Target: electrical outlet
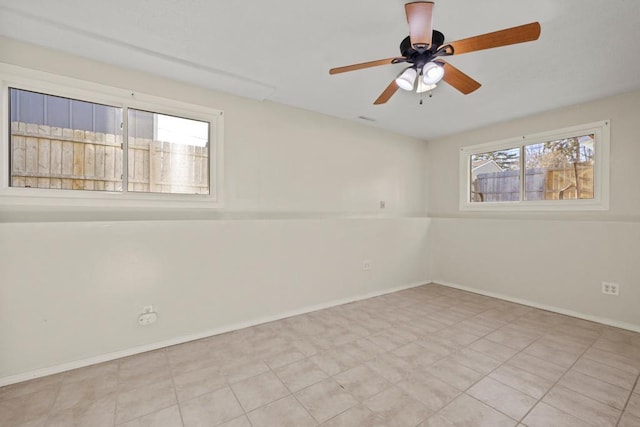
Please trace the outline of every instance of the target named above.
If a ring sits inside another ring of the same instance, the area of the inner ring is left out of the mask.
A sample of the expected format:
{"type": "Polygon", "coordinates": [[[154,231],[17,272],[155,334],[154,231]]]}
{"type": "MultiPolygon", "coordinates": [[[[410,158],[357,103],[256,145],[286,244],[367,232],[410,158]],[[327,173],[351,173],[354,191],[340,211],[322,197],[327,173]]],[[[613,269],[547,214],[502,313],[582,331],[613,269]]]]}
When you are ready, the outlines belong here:
{"type": "Polygon", "coordinates": [[[385,209],[386,205],[386,202],[383,200],[382,199],[379,203],[380,209],[385,209]]]}
{"type": "Polygon", "coordinates": [[[148,312],[150,313],[145,313],[141,314],[138,318],[138,323],[143,326],[145,326],[153,323],[156,322],[157,318],[157,313],[153,312],[148,312]]]}
{"type": "Polygon", "coordinates": [[[362,269],[367,271],[372,269],[372,262],[368,260],[366,260],[362,262],[362,269]]]}
{"type": "Polygon", "coordinates": [[[601,289],[603,294],[611,295],[615,296],[619,296],[619,284],[610,282],[602,282],[601,285],[601,289]]]}

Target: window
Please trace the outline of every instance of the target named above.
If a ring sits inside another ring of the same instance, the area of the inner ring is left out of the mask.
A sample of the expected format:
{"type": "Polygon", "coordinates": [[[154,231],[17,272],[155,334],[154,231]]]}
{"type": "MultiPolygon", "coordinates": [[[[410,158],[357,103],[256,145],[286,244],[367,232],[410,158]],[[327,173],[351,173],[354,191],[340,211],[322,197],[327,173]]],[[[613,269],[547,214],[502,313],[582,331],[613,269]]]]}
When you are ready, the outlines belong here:
{"type": "Polygon", "coordinates": [[[220,207],[222,112],[202,107],[77,81],[82,88],[44,81],[7,76],[3,76],[3,128],[0,197],[10,202],[32,204],[65,204],[64,199],[74,205],[179,206],[220,207]]]}
{"type": "Polygon", "coordinates": [[[460,210],[585,210],[608,209],[609,121],[594,123],[540,134],[524,136],[492,143],[461,148],[460,167],[460,210]]]}

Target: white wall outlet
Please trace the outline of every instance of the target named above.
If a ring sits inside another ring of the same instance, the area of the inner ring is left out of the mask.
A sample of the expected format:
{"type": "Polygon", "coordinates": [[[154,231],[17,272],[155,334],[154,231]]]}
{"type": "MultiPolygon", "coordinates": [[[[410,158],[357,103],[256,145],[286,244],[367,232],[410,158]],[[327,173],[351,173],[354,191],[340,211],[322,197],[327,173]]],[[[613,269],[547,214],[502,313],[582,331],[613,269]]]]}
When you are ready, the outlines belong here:
{"type": "Polygon", "coordinates": [[[145,326],[156,322],[157,318],[157,314],[154,310],[153,305],[147,305],[142,308],[142,312],[138,318],[138,322],[140,325],[145,326]]]}
{"type": "Polygon", "coordinates": [[[605,294],[610,295],[619,296],[619,284],[610,282],[602,282],[601,285],[602,293],[605,294]]]}
{"type": "Polygon", "coordinates": [[[148,312],[150,313],[144,313],[139,315],[138,319],[138,323],[143,326],[145,326],[153,323],[156,322],[157,318],[157,313],[153,312],[148,312]]]}
{"type": "Polygon", "coordinates": [[[372,269],[372,262],[369,260],[364,260],[362,263],[362,269],[367,271],[372,269]]]}

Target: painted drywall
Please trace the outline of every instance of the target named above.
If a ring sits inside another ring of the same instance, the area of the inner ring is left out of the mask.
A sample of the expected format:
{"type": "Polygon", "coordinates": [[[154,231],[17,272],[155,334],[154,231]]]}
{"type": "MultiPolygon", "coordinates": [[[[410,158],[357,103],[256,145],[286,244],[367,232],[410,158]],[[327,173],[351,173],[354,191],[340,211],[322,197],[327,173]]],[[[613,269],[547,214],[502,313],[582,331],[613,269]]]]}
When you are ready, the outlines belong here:
{"type": "Polygon", "coordinates": [[[640,329],[640,222],[640,188],[637,183],[638,160],[640,156],[640,139],[636,120],[640,115],[640,92],[634,92],[591,102],[429,142],[427,160],[429,203],[429,215],[432,219],[431,242],[437,250],[428,254],[434,280],[474,289],[478,291],[572,311],[579,314],[622,323],[633,329],[640,329]],[[458,207],[459,151],[461,147],[597,121],[607,119],[611,120],[610,181],[610,210],[591,212],[509,212],[461,212],[458,207]],[[620,283],[620,297],[605,296],[601,293],[601,280],[620,283]]]}
{"type": "Polygon", "coordinates": [[[2,270],[0,279],[0,377],[6,377],[146,345],[266,318],[276,318],[285,313],[328,302],[348,299],[405,285],[423,284],[427,273],[424,250],[428,227],[427,218],[363,219],[248,220],[71,222],[0,224],[2,270]],[[144,327],[137,325],[137,317],[144,305],[153,305],[159,316],[157,323],[144,327]],[[363,258],[372,262],[371,271],[362,270],[363,258]]]}
{"type": "Polygon", "coordinates": [[[0,39],[0,62],[220,109],[225,114],[224,159],[224,210],[150,210],[5,207],[0,199],[0,383],[13,381],[107,355],[176,340],[280,315],[427,281],[427,244],[429,220],[424,217],[426,203],[424,167],[427,143],[359,124],[285,106],[235,97],[5,39],[0,39]],[[153,304],[159,314],[158,323],[143,328],[135,322],[144,305],[153,304]],[[371,271],[361,269],[364,259],[373,262],[371,271]],[[387,203],[383,211],[378,207],[381,199],[387,203]]]}

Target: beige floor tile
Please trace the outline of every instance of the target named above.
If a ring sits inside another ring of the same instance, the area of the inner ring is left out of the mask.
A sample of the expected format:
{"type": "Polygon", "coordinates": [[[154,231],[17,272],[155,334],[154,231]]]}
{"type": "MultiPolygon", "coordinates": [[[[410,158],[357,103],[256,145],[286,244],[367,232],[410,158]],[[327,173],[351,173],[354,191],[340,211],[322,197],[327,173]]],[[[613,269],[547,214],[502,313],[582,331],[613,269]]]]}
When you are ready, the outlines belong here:
{"type": "Polygon", "coordinates": [[[65,379],[58,393],[57,398],[53,406],[52,411],[57,412],[74,407],[81,407],[95,400],[108,396],[115,395],[118,387],[117,372],[109,372],[91,377],[88,376],[83,379],[70,382],[65,379]]]}
{"type": "Polygon", "coordinates": [[[81,368],[69,371],[64,374],[64,381],[66,384],[96,379],[102,379],[117,378],[119,361],[112,361],[110,362],[102,363],[81,368]]]}
{"type": "Polygon", "coordinates": [[[438,415],[446,420],[452,425],[458,427],[513,427],[518,423],[512,419],[479,401],[465,394],[463,394],[439,411],[438,415]]]}
{"type": "Polygon", "coordinates": [[[300,403],[291,395],[248,413],[247,415],[253,427],[271,427],[275,426],[282,427],[298,427],[317,426],[316,422],[300,403]]]}
{"type": "Polygon", "coordinates": [[[176,403],[175,391],[171,380],[164,381],[140,388],[119,393],[117,396],[116,415],[116,423],[122,423],[173,405],[176,403]]]}
{"type": "Polygon", "coordinates": [[[242,416],[234,419],[221,424],[215,427],[252,427],[252,426],[248,418],[244,415],[242,416]]]}
{"type": "Polygon", "coordinates": [[[527,372],[554,382],[556,381],[566,372],[567,368],[563,367],[542,359],[523,353],[519,353],[505,363],[506,365],[521,369],[527,372]]]}
{"type": "Polygon", "coordinates": [[[384,421],[365,406],[361,404],[347,410],[340,414],[321,424],[324,427],[351,427],[355,426],[368,427],[385,427],[384,421]]]}
{"type": "Polygon", "coordinates": [[[563,347],[558,346],[548,341],[538,341],[523,350],[524,353],[537,357],[541,359],[550,361],[555,364],[567,368],[574,364],[575,362],[580,356],[582,352],[574,349],[569,346],[563,347]]]}
{"type": "Polygon", "coordinates": [[[630,398],[629,400],[626,408],[626,412],[636,417],[640,418],[640,394],[636,393],[633,393],[630,398]]]}
{"type": "Polygon", "coordinates": [[[485,325],[480,322],[475,322],[472,320],[466,320],[456,325],[459,328],[465,332],[475,335],[479,337],[482,337],[494,331],[495,329],[494,327],[485,325]]]}
{"type": "Polygon", "coordinates": [[[217,425],[243,415],[243,411],[241,407],[230,388],[226,387],[203,395],[187,401],[179,403],[185,427],[217,425]]]}
{"type": "Polygon", "coordinates": [[[640,372],[640,365],[633,360],[621,355],[591,347],[584,353],[583,357],[593,360],[606,365],[629,373],[629,374],[637,376],[640,372]]]}
{"type": "Polygon", "coordinates": [[[581,373],[572,369],[566,373],[558,383],[560,385],[572,390],[583,394],[600,402],[621,410],[623,410],[631,391],[602,381],[598,379],[581,373]]]}
{"type": "Polygon", "coordinates": [[[640,427],[640,417],[636,417],[632,415],[629,413],[625,412],[621,417],[617,426],[618,427],[640,427]]]}
{"type": "Polygon", "coordinates": [[[585,422],[579,418],[575,417],[560,410],[543,402],[539,402],[528,415],[524,418],[523,422],[526,426],[531,427],[585,427],[585,422]]]}
{"type": "Polygon", "coordinates": [[[405,360],[391,353],[382,353],[365,364],[390,382],[395,383],[408,377],[415,369],[405,360]]]}
{"type": "Polygon", "coordinates": [[[407,363],[416,368],[428,366],[440,360],[444,357],[449,354],[451,350],[438,343],[436,343],[431,339],[429,348],[424,347],[417,342],[413,342],[400,347],[392,351],[391,353],[405,360],[407,363]]]}
{"type": "Polygon", "coordinates": [[[7,399],[0,401],[0,426],[7,426],[18,425],[29,421],[36,420],[46,415],[52,406],[56,398],[60,386],[56,382],[34,392],[7,399]]]}
{"type": "Polygon", "coordinates": [[[600,427],[615,426],[620,415],[621,411],[596,401],[588,397],[569,389],[560,386],[556,386],[546,394],[542,401],[576,417],[581,419],[587,424],[600,427]]]}
{"type": "Polygon", "coordinates": [[[222,366],[221,370],[229,383],[237,382],[260,374],[270,370],[268,366],[263,361],[259,360],[245,361],[247,360],[237,359],[239,360],[226,366],[222,366]]]}
{"type": "Polygon", "coordinates": [[[217,367],[210,367],[191,371],[181,374],[174,374],[174,382],[178,399],[180,401],[185,401],[209,392],[225,387],[227,384],[225,376],[219,371],[217,367]]]}
{"type": "Polygon", "coordinates": [[[329,378],[306,388],[300,391],[295,394],[296,399],[302,404],[319,424],[333,417],[358,404],[358,400],[353,396],[347,392],[333,379],[329,378]]]}
{"type": "Polygon", "coordinates": [[[516,420],[522,419],[527,413],[537,402],[537,400],[519,391],[490,378],[486,377],[467,390],[467,394],[494,408],[503,413],[516,420]]]}
{"type": "Polygon", "coordinates": [[[14,427],[46,427],[46,425],[48,417],[46,416],[45,416],[40,418],[28,421],[29,422],[19,424],[14,427]]]}
{"type": "Polygon", "coordinates": [[[484,338],[482,338],[471,344],[468,348],[479,352],[487,355],[501,362],[504,362],[512,357],[520,351],[488,340],[484,338]]]}
{"type": "Polygon", "coordinates": [[[630,359],[636,362],[636,363],[640,363],[640,344],[633,342],[634,343],[627,342],[615,341],[607,340],[609,339],[599,338],[593,345],[594,348],[599,349],[606,351],[615,353],[630,359]]]}
{"type": "Polygon", "coordinates": [[[332,376],[356,366],[361,362],[359,360],[347,353],[341,351],[337,348],[336,348],[320,353],[310,357],[309,360],[323,370],[327,375],[332,376]]]}
{"type": "Polygon", "coordinates": [[[493,358],[484,354],[468,348],[465,348],[451,355],[448,360],[458,363],[486,375],[502,364],[502,363],[493,358]]]}
{"type": "Polygon", "coordinates": [[[280,379],[287,387],[291,392],[295,392],[328,378],[328,375],[323,371],[309,359],[305,359],[276,369],[274,371],[280,379]]]}
{"type": "Polygon", "coordinates": [[[539,336],[516,330],[507,326],[495,331],[485,336],[486,339],[493,342],[501,344],[507,347],[513,348],[517,350],[521,350],[529,345],[539,337],[539,336]]]}
{"type": "Polygon", "coordinates": [[[445,418],[439,414],[434,414],[426,420],[418,425],[417,427],[458,427],[457,425],[445,418]]]}
{"type": "Polygon", "coordinates": [[[424,372],[436,377],[462,391],[465,390],[482,378],[485,375],[481,373],[465,366],[455,361],[446,359],[425,369],[424,372]]]}
{"type": "Polygon", "coordinates": [[[554,383],[554,381],[535,375],[521,369],[506,365],[503,365],[491,373],[489,376],[494,379],[500,382],[524,393],[536,399],[540,399],[550,389],[554,383]]]}
{"type": "Polygon", "coordinates": [[[427,336],[419,339],[411,344],[416,344],[420,345],[424,349],[418,351],[424,356],[420,359],[422,364],[426,361],[436,361],[442,359],[447,356],[453,353],[457,350],[456,348],[448,345],[440,341],[435,340],[432,336],[427,336]]]}
{"type": "Polygon", "coordinates": [[[113,426],[115,413],[116,401],[115,395],[111,395],[91,401],[87,401],[68,409],[52,412],[49,416],[47,423],[47,427],[87,426],[96,427],[108,427],[113,426]]]}
{"type": "Polygon", "coordinates": [[[430,335],[435,338],[440,338],[441,342],[446,345],[452,347],[457,348],[466,346],[478,340],[480,336],[467,332],[462,328],[457,327],[457,324],[456,326],[445,328],[438,331],[430,335]]]}
{"type": "Polygon", "coordinates": [[[177,405],[175,405],[141,417],[120,425],[117,427],[182,427],[183,425],[179,409],[177,405]]]}
{"type": "Polygon", "coordinates": [[[364,362],[368,361],[372,359],[377,355],[384,352],[384,350],[366,339],[363,338],[344,345],[338,348],[338,350],[347,354],[359,362],[364,362]]]}
{"type": "Polygon", "coordinates": [[[167,380],[171,379],[171,371],[166,351],[158,350],[129,357],[121,360],[118,375],[118,389],[121,391],[131,390],[167,380]]]}
{"type": "Polygon", "coordinates": [[[572,369],[600,380],[623,388],[628,390],[632,390],[637,376],[629,372],[615,368],[586,357],[583,357],[578,360],[572,369]]]}
{"type": "Polygon", "coordinates": [[[2,387],[0,387],[0,401],[14,398],[41,391],[54,389],[61,386],[65,374],[64,373],[58,374],[35,379],[10,385],[2,387]]]}
{"type": "Polygon", "coordinates": [[[214,368],[215,369],[219,369],[221,365],[218,359],[211,357],[206,358],[196,358],[187,361],[183,361],[179,363],[171,364],[171,372],[175,375],[180,375],[192,372],[198,370],[214,368]]]}
{"type": "Polygon", "coordinates": [[[265,359],[265,363],[272,369],[273,369],[307,358],[304,354],[294,349],[290,349],[285,351],[280,352],[275,355],[265,359]]]}
{"type": "Polygon", "coordinates": [[[432,376],[421,373],[417,373],[409,378],[398,383],[397,386],[403,390],[414,398],[419,401],[432,411],[436,411],[448,404],[451,401],[461,394],[461,391],[441,380],[432,376]]]}
{"type": "Polygon", "coordinates": [[[432,411],[398,387],[392,387],[372,397],[364,402],[365,406],[374,413],[377,418],[382,420],[384,426],[390,427],[397,426],[414,426],[424,420],[432,414],[432,411]]]}
{"type": "Polygon", "coordinates": [[[385,378],[381,376],[366,365],[361,365],[334,376],[337,383],[346,391],[352,395],[357,399],[362,401],[378,393],[391,385],[385,378]]]}
{"type": "Polygon", "coordinates": [[[289,390],[285,386],[273,372],[269,371],[254,377],[232,384],[231,387],[244,410],[247,412],[252,410],[290,394],[289,390]]]}
{"type": "Polygon", "coordinates": [[[391,351],[397,348],[407,344],[412,341],[413,341],[419,337],[415,337],[414,339],[404,336],[396,335],[392,329],[386,329],[374,335],[365,338],[370,341],[377,346],[387,351],[391,351]]]}

